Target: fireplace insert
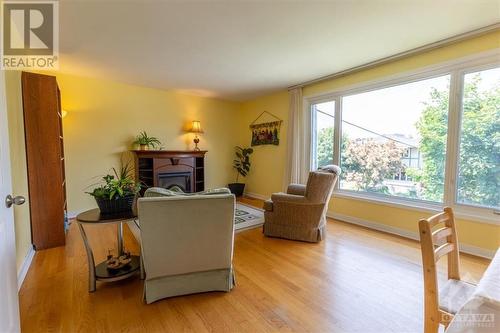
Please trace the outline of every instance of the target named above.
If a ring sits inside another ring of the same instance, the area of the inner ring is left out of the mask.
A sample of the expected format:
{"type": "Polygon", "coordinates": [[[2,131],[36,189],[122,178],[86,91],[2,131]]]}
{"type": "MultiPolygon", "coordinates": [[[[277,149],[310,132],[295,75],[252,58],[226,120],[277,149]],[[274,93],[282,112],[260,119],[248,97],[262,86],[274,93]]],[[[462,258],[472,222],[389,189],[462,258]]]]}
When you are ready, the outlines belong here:
{"type": "Polygon", "coordinates": [[[173,186],[177,186],[181,188],[184,192],[188,193],[192,191],[191,186],[191,172],[170,172],[166,173],[158,173],[158,186],[164,188],[169,189],[173,187],[173,186]]]}

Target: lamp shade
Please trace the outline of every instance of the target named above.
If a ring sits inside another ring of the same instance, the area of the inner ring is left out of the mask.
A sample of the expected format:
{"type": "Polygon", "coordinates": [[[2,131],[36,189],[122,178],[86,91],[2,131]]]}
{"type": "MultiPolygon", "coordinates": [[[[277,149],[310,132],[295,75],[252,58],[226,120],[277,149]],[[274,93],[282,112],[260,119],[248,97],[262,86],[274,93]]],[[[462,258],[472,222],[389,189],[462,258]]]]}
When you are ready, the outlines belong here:
{"type": "Polygon", "coordinates": [[[200,121],[192,121],[192,126],[189,132],[196,133],[203,133],[203,130],[202,130],[200,121]]]}

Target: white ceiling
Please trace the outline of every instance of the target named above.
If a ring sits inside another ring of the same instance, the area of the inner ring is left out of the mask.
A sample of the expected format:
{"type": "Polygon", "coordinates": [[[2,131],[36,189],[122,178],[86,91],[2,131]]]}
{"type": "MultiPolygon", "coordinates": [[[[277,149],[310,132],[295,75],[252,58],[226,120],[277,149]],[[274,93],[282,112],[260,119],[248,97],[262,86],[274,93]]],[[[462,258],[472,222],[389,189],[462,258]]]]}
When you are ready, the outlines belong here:
{"type": "Polygon", "coordinates": [[[80,1],[60,0],[60,64],[62,72],[165,89],[178,89],[187,92],[233,100],[245,100],[312,79],[326,75],[500,21],[500,0],[353,0],[317,1],[244,1],[240,0],[212,1],[80,1]]]}

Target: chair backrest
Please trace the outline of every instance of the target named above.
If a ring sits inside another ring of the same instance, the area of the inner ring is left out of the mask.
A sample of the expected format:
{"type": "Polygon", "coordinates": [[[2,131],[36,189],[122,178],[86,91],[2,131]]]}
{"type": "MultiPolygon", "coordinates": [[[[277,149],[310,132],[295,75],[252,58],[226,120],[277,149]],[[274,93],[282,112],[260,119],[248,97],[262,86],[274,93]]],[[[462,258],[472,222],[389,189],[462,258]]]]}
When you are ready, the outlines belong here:
{"type": "Polygon", "coordinates": [[[340,173],[340,167],[333,165],[328,165],[319,169],[319,170],[310,172],[309,175],[306,188],[305,197],[312,202],[317,203],[327,203],[329,200],[336,182],[340,173]]]}
{"type": "Polygon", "coordinates": [[[443,212],[435,215],[427,219],[420,219],[419,224],[420,236],[423,260],[424,267],[434,266],[437,261],[445,255],[448,255],[448,279],[453,279],[460,280],[459,259],[459,248],[453,210],[449,207],[445,207],[443,212]],[[440,228],[434,228],[438,226],[440,228]]]}
{"type": "Polygon", "coordinates": [[[233,252],[235,199],[233,194],[216,194],[212,195],[201,195],[142,198],[138,200],[138,213],[140,226],[142,254],[148,280],[158,277],[221,269],[231,268],[233,252]]]}
{"type": "Polygon", "coordinates": [[[436,264],[442,256],[448,255],[448,279],[460,280],[459,263],[459,251],[456,231],[453,211],[450,207],[445,207],[443,212],[435,215],[427,219],[421,219],[419,223],[420,241],[421,245],[424,280],[424,296],[426,320],[431,320],[439,322],[440,315],[439,304],[439,290],[438,288],[436,264]]]}

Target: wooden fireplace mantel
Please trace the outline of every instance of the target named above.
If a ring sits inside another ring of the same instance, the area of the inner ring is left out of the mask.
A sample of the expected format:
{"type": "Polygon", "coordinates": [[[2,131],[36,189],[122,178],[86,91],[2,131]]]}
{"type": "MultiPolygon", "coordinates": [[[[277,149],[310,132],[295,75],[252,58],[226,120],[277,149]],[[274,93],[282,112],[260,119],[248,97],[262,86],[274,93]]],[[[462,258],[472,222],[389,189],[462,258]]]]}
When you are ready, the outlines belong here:
{"type": "Polygon", "coordinates": [[[178,157],[176,158],[183,157],[203,157],[208,151],[190,151],[170,150],[132,150],[133,153],[140,157],[161,158],[178,157]]]}
{"type": "Polygon", "coordinates": [[[183,151],[161,150],[131,150],[134,154],[136,179],[143,185],[142,193],[147,187],[158,187],[162,185],[160,178],[170,174],[174,175],[183,174],[188,180],[186,184],[182,184],[186,192],[196,192],[203,191],[205,187],[204,184],[204,158],[207,151],[183,151]]]}

